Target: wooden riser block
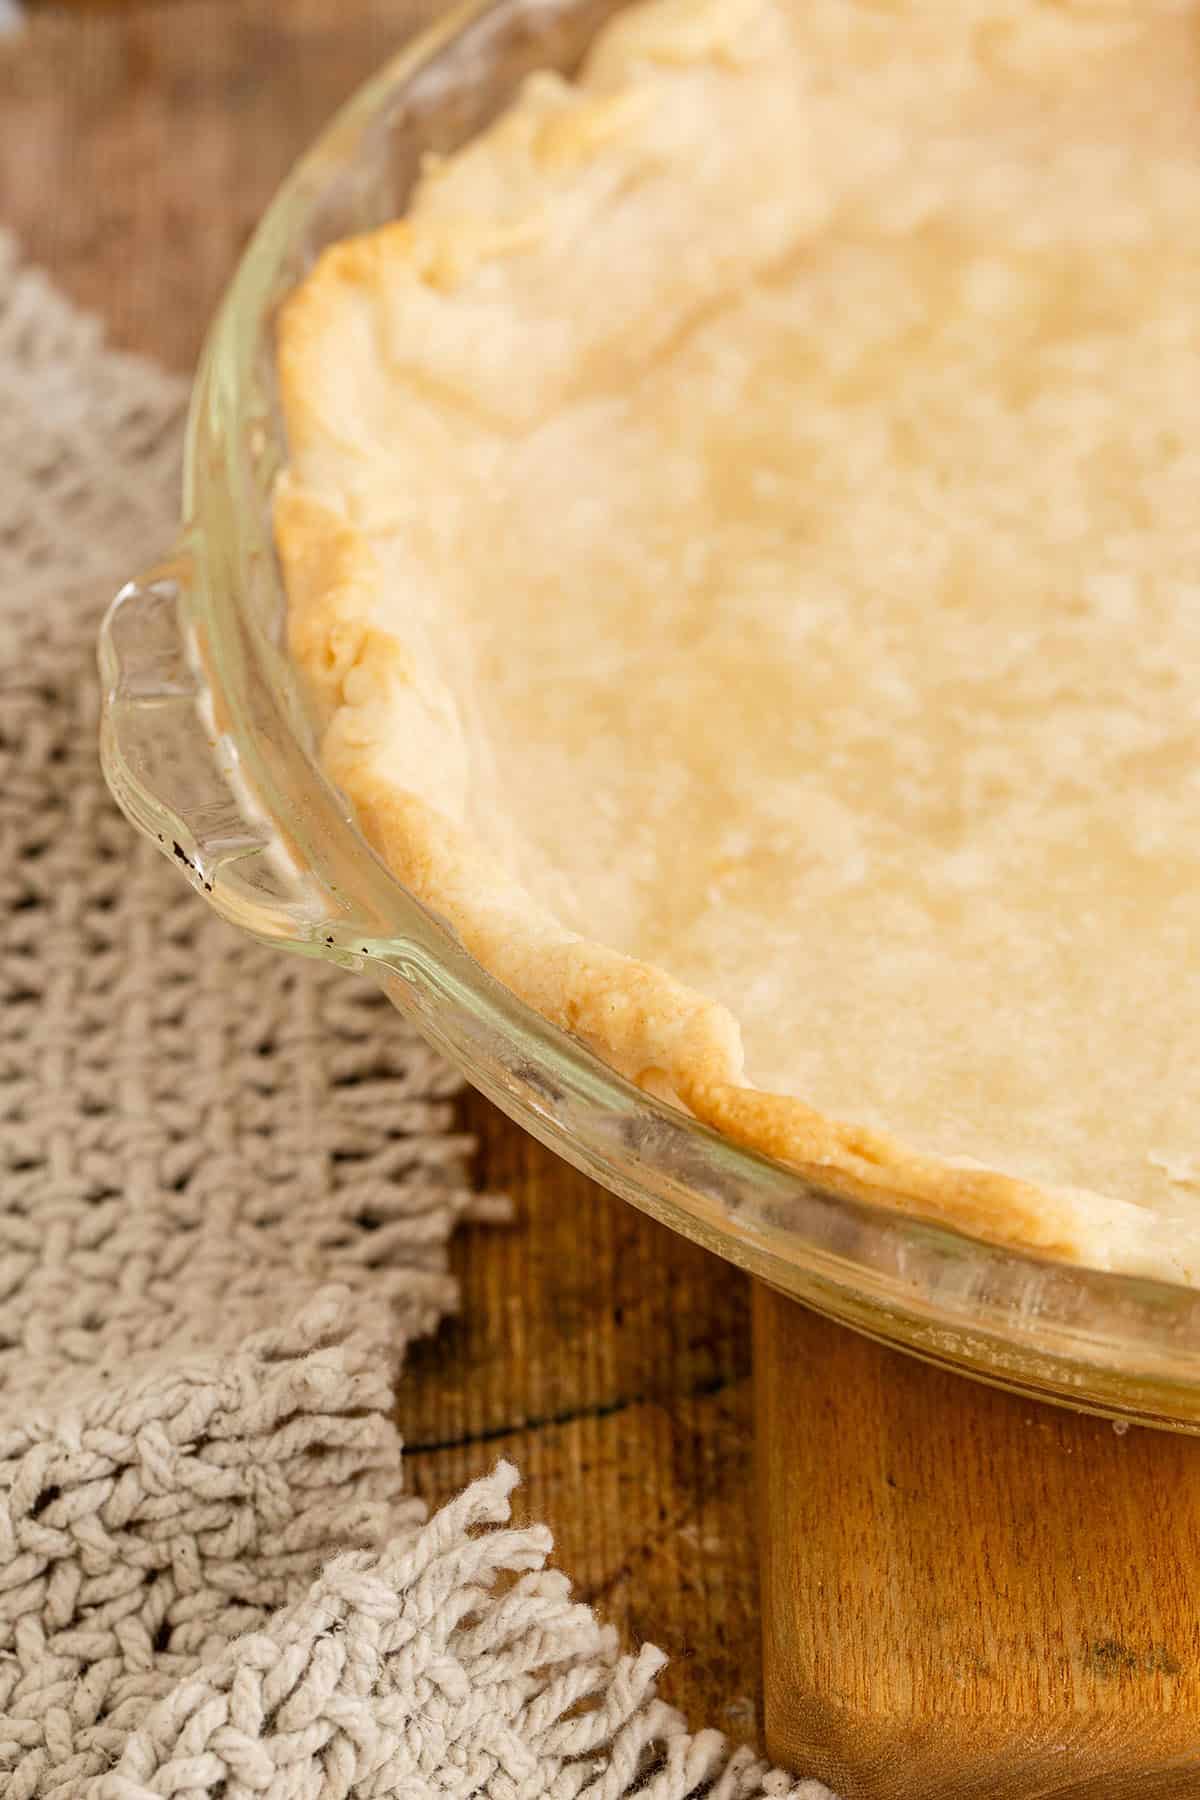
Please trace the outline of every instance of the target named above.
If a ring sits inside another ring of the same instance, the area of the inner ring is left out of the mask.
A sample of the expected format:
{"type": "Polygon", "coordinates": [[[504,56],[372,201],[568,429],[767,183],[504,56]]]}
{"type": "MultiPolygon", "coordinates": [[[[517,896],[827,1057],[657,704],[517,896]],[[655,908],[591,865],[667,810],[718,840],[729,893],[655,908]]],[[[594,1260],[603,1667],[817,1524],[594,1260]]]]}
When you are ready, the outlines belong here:
{"type": "Polygon", "coordinates": [[[761,1518],[765,1712],[768,1752],[785,1766],[822,1778],[845,1800],[1146,1800],[1168,1795],[1200,1800],[1200,1440],[1112,1424],[1008,1395],[880,1347],[760,1286],[755,1295],[755,1374],[761,1518]]]}

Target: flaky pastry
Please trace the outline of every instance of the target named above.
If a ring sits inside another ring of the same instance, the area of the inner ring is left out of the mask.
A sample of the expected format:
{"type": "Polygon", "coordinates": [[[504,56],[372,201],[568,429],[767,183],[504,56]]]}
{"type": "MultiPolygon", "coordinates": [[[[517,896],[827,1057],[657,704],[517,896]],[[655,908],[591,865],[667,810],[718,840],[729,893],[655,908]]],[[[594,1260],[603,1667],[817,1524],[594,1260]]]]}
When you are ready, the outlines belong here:
{"type": "Polygon", "coordinates": [[[988,1238],[1103,1266],[1200,1281],[1200,4],[1182,0],[650,0],[615,17],[574,82],[538,74],[487,132],[423,172],[403,220],[328,250],[281,312],[277,356],[290,455],[274,513],[290,608],[290,643],[320,724],[322,759],[381,856],[498,979],[633,1080],[666,1092],[731,1138],[834,1182],[988,1238]]]}

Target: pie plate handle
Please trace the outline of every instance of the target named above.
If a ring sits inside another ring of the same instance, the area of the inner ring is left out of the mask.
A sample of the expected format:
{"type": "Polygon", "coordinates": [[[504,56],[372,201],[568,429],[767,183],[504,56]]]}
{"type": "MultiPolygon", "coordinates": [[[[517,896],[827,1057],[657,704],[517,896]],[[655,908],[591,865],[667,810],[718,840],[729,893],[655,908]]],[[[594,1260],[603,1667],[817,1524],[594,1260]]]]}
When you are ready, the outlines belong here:
{"type": "Polygon", "coordinates": [[[214,697],[197,654],[186,605],[191,577],[191,558],[186,548],[123,586],[110,606],[100,629],[99,654],[102,696],[100,742],[103,771],[112,793],[128,819],[178,867],[223,917],[258,937],[303,951],[329,954],[320,929],[329,905],[250,796],[233,740],[218,727],[214,697]]]}

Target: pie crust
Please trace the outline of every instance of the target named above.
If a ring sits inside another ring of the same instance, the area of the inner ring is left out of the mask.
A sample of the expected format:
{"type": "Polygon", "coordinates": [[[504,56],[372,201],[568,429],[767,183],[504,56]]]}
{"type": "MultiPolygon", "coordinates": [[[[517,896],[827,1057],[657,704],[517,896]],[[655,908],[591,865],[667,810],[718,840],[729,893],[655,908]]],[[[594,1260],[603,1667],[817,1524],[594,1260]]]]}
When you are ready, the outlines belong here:
{"type": "Polygon", "coordinates": [[[573,83],[538,74],[487,132],[423,172],[404,220],[328,250],[280,313],[278,363],[290,459],[274,503],[292,646],[318,718],[323,761],[381,856],[499,980],[634,1081],[669,1095],[730,1138],[831,1182],[984,1237],[1095,1265],[1200,1280],[1200,3],[1180,0],[654,0],[617,15],[573,83]]]}

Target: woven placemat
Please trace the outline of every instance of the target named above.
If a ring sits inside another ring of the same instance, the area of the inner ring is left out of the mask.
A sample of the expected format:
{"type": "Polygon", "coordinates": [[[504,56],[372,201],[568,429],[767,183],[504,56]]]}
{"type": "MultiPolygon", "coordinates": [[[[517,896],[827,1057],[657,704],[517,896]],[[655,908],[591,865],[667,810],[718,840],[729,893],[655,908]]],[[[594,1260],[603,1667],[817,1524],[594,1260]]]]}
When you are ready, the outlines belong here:
{"type": "Polygon", "coordinates": [[[177,505],[183,388],[156,369],[112,350],[0,236],[0,1789],[6,1800],[383,1796],[618,1796],[821,1799],[712,1732],[693,1733],[653,1692],[660,1652],[626,1654],[547,1562],[548,1530],[507,1526],[515,1470],[504,1464],[431,1518],[404,1494],[394,1391],[406,1344],[455,1305],[445,1246],[457,1219],[501,1210],[469,1192],[452,1107],[457,1080],[367,983],[265,950],[221,924],[116,813],[98,771],[94,639],[101,609],[120,581],[170,545],[177,505]]]}

